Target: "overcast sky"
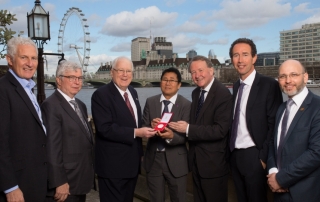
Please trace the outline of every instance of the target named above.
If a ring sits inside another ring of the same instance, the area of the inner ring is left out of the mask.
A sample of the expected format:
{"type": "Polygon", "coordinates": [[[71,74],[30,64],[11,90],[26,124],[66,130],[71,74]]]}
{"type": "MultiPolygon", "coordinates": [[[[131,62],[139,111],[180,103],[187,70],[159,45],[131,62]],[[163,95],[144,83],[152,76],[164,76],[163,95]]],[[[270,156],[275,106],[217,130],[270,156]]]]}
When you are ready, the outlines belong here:
{"type": "MultiPolygon", "coordinates": [[[[163,36],[173,43],[173,52],[178,53],[179,57],[184,57],[189,50],[194,49],[200,55],[208,56],[208,53],[211,49],[221,62],[228,58],[230,44],[239,37],[245,37],[253,39],[257,46],[258,53],[266,52],[279,51],[279,31],[301,28],[303,24],[320,22],[320,0],[314,0],[307,1],[301,0],[226,0],[220,1],[214,0],[109,0],[41,0],[41,6],[50,13],[51,40],[44,45],[45,52],[58,53],[58,42],[59,28],[65,13],[72,7],[80,8],[87,22],[91,41],[90,46],[91,50],[90,54],[89,71],[95,72],[102,63],[108,62],[118,56],[131,56],[131,40],[137,37],[151,37],[163,36]]],[[[69,16],[64,34],[64,50],[67,59],[78,61],[77,52],[73,49],[69,49],[66,44],[71,43],[81,47],[85,45],[83,41],[84,32],[79,19],[76,14],[69,16]]],[[[34,6],[34,0],[0,0],[0,9],[7,9],[19,19],[10,27],[16,31],[23,31],[27,37],[27,14],[34,6]]],[[[57,57],[47,57],[49,65],[49,70],[44,73],[54,74],[57,61],[57,57]]],[[[6,64],[6,60],[0,60],[0,64],[6,64]]],[[[82,55],[84,51],[80,49],[82,55]]]]}

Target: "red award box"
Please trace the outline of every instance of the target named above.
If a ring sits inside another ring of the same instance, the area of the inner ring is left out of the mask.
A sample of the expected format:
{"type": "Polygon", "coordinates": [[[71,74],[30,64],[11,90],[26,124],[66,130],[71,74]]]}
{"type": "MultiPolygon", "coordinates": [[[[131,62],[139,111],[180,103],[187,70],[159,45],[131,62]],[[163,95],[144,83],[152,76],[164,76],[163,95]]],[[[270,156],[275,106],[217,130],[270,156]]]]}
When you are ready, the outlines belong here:
{"type": "Polygon", "coordinates": [[[164,113],[161,120],[160,121],[155,128],[155,130],[159,131],[163,131],[167,125],[170,121],[173,114],[174,113],[164,113]]]}

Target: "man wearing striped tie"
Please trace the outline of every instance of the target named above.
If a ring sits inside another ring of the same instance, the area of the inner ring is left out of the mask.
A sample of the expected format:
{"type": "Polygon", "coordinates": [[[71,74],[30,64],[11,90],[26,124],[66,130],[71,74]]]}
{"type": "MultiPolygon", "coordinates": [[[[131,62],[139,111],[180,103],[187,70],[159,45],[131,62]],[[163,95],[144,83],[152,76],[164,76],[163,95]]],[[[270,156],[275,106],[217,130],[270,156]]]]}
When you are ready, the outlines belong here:
{"type": "Polygon", "coordinates": [[[226,202],[228,199],[228,190],[227,186],[229,169],[228,164],[226,159],[227,155],[227,138],[228,131],[231,121],[232,97],[230,91],[214,77],[214,69],[212,61],[202,56],[195,56],[189,63],[189,69],[191,73],[193,81],[198,87],[192,93],[192,100],[189,125],[186,121],[171,122],[168,126],[177,131],[186,134],[189,144],[189,168],[191,169],[193,177],[193,190],[195,202],[209,202],[213,201],[220,202],[226,202]]]}

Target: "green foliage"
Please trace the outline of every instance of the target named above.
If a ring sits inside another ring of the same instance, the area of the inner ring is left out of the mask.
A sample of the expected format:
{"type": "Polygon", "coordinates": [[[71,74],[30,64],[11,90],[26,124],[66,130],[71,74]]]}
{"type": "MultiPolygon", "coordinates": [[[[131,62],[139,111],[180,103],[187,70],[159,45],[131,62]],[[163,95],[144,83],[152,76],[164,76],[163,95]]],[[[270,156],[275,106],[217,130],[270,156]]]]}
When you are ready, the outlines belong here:
{"type": "Polygon", "coordinates": [[[16,32],[11,30],[10,27],[8,30],[7,26],[13,23],[13,21],[17,21],[16,17],[15,19],[15,14],[11,14],[6,10],[0,10],[0,47],[2,46],[2,50],[0,49],[0,57],[2,60],[5,56],[6,55],[2,53],[6,50],[6,45],[8,40],[11,39],[16,32]]]}

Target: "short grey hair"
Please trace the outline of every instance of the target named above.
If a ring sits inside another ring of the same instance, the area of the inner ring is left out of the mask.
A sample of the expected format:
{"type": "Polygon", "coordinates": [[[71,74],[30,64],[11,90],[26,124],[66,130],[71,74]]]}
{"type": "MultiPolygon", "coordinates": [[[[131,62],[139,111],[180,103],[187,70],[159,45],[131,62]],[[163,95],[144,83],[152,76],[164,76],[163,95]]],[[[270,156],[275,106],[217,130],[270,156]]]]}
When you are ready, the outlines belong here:
{"type": "Polygon", "coordinates": [[[30,38],[18,37],[12,37],[7,43],[7,55],[11,58],[13,59],[17,52],[17,47],[20,45],[30,45],[35,47],[37,55],[38,55],[38,50],[36,45],[30,38]]]}
{"type": "Polygon", "coordinates": [[[66,71],[76,71],[77,69],[81,69],[82,72],[82,67],[77,63],[65,60],[64,60],[62,61],[61,61],[57,67],[56,73],[56,77],[62,76],[66,71]]]}
{"type": "Polygon", "coordinates": [[[132,61],[128,58],[124,56],[119,56],[121,57],[117,57],[117,58],[113,60],[112,65],[112,69],[115,69],[117,66],[117,62],[121,60],[128,60],[126,61],[130,62],[132,70],[133,71],[134,70],[132,61]]]}
{"type": "Polygon", "coordinates": [[[206,62],[206,64],[208,68],[212,68],[213,66],[212,62],[211,61],[211,60],[204,56],[198,55],[194,57],[193,57],[188,64],[189,73],[190,71],[191,73],[191,66],[192,62],[197,61],[202,61],[206,62]]]}

